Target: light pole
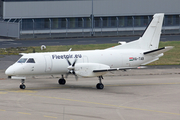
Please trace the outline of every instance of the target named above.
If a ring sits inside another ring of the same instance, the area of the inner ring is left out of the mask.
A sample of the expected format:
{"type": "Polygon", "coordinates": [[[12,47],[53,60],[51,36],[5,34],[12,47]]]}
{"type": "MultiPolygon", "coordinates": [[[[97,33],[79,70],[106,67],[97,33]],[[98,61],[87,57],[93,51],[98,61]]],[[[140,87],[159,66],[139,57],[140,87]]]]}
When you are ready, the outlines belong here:
{"type": "Polygon", "coordinates": [[[132,20],[133,26],[133,36],[134,34],[134,16],[132,16],[132,18],[133,22],[132,20]]]}
{"type": "Polygon", "coordinates": [[[92,1],[92,8],[91,21],[92,22],[91,25],[92,29],[91,34],[91,36],[94,36],[94,29],[93,31],[94,27],[94,21],[93,8],[93,0],[92,1]]]}
{"type": "Polygon", "coordinates": [[[180,31],[180,14],[179,16],[179,33],[180,31]]]}

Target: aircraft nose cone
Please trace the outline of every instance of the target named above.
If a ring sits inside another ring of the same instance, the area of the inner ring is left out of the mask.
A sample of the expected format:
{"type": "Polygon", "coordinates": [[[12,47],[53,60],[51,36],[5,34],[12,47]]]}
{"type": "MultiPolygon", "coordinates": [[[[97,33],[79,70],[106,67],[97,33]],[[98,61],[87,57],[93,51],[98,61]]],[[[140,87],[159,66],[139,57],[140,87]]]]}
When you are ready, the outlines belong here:
{"type": "Polygon", "coordinates": [[[12,69],[11,65],[10,67],[6,69],[5,74],[11,76],[9,75],[14,75],[15,73],[16,72],[12,69]]]}

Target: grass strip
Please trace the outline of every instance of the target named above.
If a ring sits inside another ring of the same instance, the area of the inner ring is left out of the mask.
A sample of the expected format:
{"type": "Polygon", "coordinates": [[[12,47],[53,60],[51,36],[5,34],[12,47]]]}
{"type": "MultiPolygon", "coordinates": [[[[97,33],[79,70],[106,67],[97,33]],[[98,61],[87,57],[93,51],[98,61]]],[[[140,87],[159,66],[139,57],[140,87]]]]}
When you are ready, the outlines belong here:
{"type": "MultiPolygon", "coordinates": [[[[68,51],[71,47],[72,49],[72,51],[87,50],[104,49],[114,46],[119,45],[116,43],[112,43],[114,44],[97,44],[79,45],[68,45],[46,46],[46,48],[45,50],[41,50],[40,46],[34,47],[16,47],[4,48],[0,49],[0,55],[18,55],[20,53],[24,53],[41,52],[47,52],[68,51]]],[[[171,50],[163,54],[165,55],[159,59],[159,60],[149,64],[150,65],[179,65],[180,61],[180,41],[167,41],[165,42],[160,42],[159,48],[166,46],[173,46],[175,47],[171,50]]]]}

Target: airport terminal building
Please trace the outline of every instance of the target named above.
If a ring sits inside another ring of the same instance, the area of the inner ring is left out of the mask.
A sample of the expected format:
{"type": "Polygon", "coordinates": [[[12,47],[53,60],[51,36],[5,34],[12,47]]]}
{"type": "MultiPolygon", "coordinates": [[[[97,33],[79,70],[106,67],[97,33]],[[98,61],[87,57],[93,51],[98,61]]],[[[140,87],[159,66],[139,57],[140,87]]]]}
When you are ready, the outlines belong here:
{"type": "Polygon", "coordinates": [[[154,13],[165,13],[165,17],[163,25],[163,32],[176,33],[180,33],[180,0],[151,0],[147,1],[143,0],[83,0],[1,0],[0,3],[0,36],[6,36],[19,38],[26,37],[61,37],[84,36],[103,36],[135,34],[140,34],[150,22],[154,13]]]}

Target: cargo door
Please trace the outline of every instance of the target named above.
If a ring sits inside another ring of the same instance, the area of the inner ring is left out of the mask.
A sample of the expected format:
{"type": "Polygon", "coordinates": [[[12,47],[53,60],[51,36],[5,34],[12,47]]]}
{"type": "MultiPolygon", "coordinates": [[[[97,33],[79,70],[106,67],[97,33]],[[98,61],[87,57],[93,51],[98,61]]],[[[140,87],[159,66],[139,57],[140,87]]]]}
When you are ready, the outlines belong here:
{"type": "Polygon", "coordinates": [[[84,63],[88,63],[88,57],[87,56],[83,56],[83,61],[84,63]]]}
{"type": "Polygon", "coordinates": [[[50,56],[51,55],[46,55],[44,56],[45,60],[45,72],[50,72],[52,69],[52,60],[50,56]]]}

